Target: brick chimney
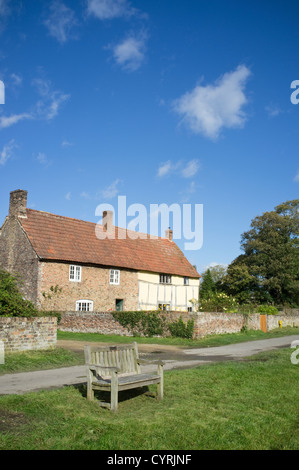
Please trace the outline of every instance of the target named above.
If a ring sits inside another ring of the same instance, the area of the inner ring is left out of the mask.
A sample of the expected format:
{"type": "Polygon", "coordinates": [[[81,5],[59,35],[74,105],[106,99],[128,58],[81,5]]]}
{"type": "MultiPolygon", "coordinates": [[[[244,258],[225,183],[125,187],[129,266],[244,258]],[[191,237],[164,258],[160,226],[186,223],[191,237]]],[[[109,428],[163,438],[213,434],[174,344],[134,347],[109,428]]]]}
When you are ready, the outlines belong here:
{"type": "Polygon", "coordinates": [[[105,232],[110,233],[113,231],[113,211],[106,210],[104,211],[103,212],[103,217],[102,222],[103,228],[105,232]]]}
{"type": "Polygon", "coordinates": [[[165,232],[165,238],[169,239],[171,242],[173,239],[173,230],[169,227],[165,232]]]}
{"type": "Polygon", "coordinates": [[[27,196],[28,192],[24,190],[16,190],[11,192],[10,193],[10,194],[9,216],[16,217],[20,217],[27,218],[26,207],[27,209],[27,196]]]}

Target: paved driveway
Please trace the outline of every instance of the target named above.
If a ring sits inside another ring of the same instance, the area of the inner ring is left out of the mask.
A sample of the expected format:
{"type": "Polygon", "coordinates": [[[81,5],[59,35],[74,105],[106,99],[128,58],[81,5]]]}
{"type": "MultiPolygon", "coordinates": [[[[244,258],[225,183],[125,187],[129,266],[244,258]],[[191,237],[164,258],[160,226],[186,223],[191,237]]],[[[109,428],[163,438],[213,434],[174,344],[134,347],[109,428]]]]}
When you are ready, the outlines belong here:
{"type": "MultiPolygon", "coordinates": [[[[155,359],[159,358],[165,361],[164,369],[168,370],[195,367],[204,364],[221,361],[234,360],[239,360],[243,358],[263,351],[285,347],[290,347],[292,342],[296,340],[299,341],[299,335],[285,337],[265,340],[261,340],[218,347],[193,349],[180,349],[172,346],[166,347],[159,345],[140,345],[139,349],[141,357],[147,359],[155,359]]],[[[74,385],[86,382],[85,366],[75,366],[50,370],[10,374],[6,374],[0,377],[0,395],[11,394],[21,394],[44,389],[53,389],[62,387],[68,385],[74,385]]],[[[82,348],[84,343],[73,344],[71,349],[82,348]]],[[[147,366],[142,369],[145,371],[153,370],[153,366],[147,366]]],[[[62,346],[62,342],[60,340],[57,345],[62,346]]]]}

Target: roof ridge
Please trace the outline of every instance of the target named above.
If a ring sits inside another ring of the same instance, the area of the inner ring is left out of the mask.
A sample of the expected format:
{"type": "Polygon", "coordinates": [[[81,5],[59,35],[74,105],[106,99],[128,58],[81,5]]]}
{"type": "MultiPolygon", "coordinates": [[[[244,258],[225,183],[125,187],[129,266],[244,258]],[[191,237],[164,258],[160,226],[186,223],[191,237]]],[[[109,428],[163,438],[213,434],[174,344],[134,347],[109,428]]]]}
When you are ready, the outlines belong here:
{"type": "Polygon", "coordinates": [[[76,218],[66,216],[52,213],[50,212],[38,210],[28,208],[25,210],[32,212],[39,213],[43,215],[48,215],[53,216],[58,218],[62,218],[75,221],[82,222],[94,225],[97,225],[97,223],[76,218]]]}
{"type": "MultiPolygon", "coordinates": [[[[80,219],[61,215],[39,210],[28,208],[25,210],[32,212],[38,213],[43,215],[47,215],[59,218],[66,219],[74,221],[81,222],[92,225],[97,226],[103,227],[103,225],[96,222],[93,222],[80,219]]],[[[131,234],[129,233],[136,234],[145,235],[153,239],[170,240],[166,237],[160,237],[156,235],[150,234],[148,233],[135,231],[127,228],[116,226],[118,225],[114,225],[112,226],[119,230],[126,231],[126,233],[131,234]]]]}

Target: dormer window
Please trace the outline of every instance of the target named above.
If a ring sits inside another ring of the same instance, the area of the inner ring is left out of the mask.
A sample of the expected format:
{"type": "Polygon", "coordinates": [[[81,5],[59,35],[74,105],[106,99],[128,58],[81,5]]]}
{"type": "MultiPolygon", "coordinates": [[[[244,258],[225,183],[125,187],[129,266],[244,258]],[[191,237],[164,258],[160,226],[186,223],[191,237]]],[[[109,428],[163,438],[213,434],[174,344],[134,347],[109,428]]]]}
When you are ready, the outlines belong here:
{"type": "Polygon", "coordinates": [[[77,282],[81,282],[81,266],[71,265],[70,264],[69,271],[69,281],[77,282]]]}

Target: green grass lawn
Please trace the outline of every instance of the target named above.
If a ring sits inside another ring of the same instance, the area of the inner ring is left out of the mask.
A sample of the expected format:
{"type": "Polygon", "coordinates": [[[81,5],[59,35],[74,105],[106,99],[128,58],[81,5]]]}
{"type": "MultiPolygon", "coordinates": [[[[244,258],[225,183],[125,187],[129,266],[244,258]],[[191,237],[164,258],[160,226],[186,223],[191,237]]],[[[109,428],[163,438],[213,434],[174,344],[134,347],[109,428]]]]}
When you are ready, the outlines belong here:
{"type": "Polygon", "coordinates": [[[31,351],[26,351],[10,353],[5,353],[5,363],[0,365],[0,375],[17,372],[25,372],[37,370],[50,369],[61,367],[65,367],[83,364],[84,360],[83,354],[77,354],[62,348],[53,348],[55,349],[31,351]]]}
{"type": "MultiPolygon", "coordinates": [[[[267,333],[251,330],[245,333],[239,333],[216,335],[211,335],[199,340],[190,340],[178,338],[157,338],[125,337],[113,335],[103,335],[95,333],[71,333],[58,331],[58,339],[75,340],[84,342],[95,341],[93,342],[124,343],[136,341],[140,344],[147,344],[174,345],[184,348],[207,347],[219,346],[253,340],[266,339],[283,336],[295,335],[299,335],[299,328],[293,328],[289,327],[271,331],[267,333]]],[[[17,353],[5,353],[5,364],[0,365],[0,375],[15,372],[22,372],[78,365],[84,363],[84,356],[83,352],[77,353],[59,347],[44,351],[25,351],[17,353]]]]}
{"type": "Polygon", "coordinates": [[[171,345],[180,346],[184,348],[188,348],[211,347],[237,343],[241,342],[272,338],[291,335],[299,335],[299,327],[286,327],[284,328],[279,328],[265,333],[260,330],[248,330],[247,332],[243,332],[227,334],[219,334],[209,335],[203,338],[191,340],[187,339],[172,337],[163,338],[159,337],[130,337],[115,335],[107,335],[96,333],[83,333],[63,332],[58,329],[57,338],[60,339],[82,341],[87,341],[117,343],[128,343],[135,341],[140,344],[150,344],[171,345]]]}
{"type": "MultiPolygon", "coordinates": [[[[0,450],[41,449],[157,450],[240,449],[299,449],[298,383],[299,375],[299,365],[293,365],[290,360],[291,349],[287,348],[260,354],[241,362],[223,362],[191,369],[165,372],[165,396],[162,402],[135,390],[121,393],[119,411],[117,415],[99,407],[97,402],[87,402],[84,388],[67,387],[54,391],[45,391],[23,395],[0,396],[0,450]]],[[[150,391],[156,391],[154,385],[150,391]]]]}

